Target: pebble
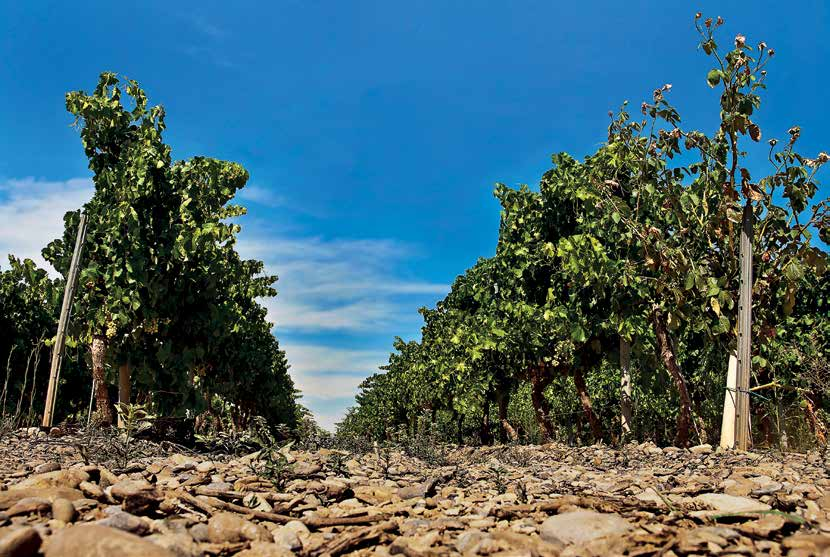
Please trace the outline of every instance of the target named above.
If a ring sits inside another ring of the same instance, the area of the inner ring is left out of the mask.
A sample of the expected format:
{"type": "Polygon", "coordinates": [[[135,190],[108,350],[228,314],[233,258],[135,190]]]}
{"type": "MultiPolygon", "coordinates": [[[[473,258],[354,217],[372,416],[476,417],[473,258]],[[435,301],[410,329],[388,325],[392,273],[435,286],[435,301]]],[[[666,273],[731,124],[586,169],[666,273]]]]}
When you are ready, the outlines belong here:
{"type": "Polygon", "coordinates": [[[291,551],[297,551],[302,549],[303,545],[296,531],[286,527],[287,526],[283,526],[272,531],[273,539],[274,544],[291,551]]]}
{"type": "Polygon", "coordinates": [[[272,541],[272,536],[265,528],[246,519],[237,514],[226,512],[220,512],[213,515],[208,522],[208,539],[213,543],[237,542],[246,541],[272,541]]]}
{"type": "Polygon", "coordinates": [[[122,531],[140,535],[147,533],[150,529],[150,525],[139,517],[126,512],[117,507],[109,507],[103,511],[108,515],[106,519],[98,520],[98,524],[104,526],[122,531]]]}
{"type": "Polygon", "coordinates": [[[236,554],[239,557],[292,557],[295,555],[293,552],[273,543],[255,541],[251,543],[249,548],[236,554]]]}
{"type": "Polygon", "coordinates": [[[48,462],[37,466],[33,469],[33,473],[37,474],[41,474],[60,470],[62,468],[58,462],[48,462]]]}
{"type": "Polygon", "coordinates": [[[186,533],[174,533],[170,534],[155,534],[147,537],[146,539],[161,547],[166,549],[177,557],[203,557],[204,553],[199,547],[197,543],[186,533]]]}
{"type": "Polygon", "coordinates": [[[155,510],[163,499],[156,487],[145,480],[123,480],[114,484],[109,488],[109,492],[115,500],[121,502],[124,511],[134,514],[147,514],[155,510]]]}
{"type": "Polygon", "coordinates": [[[63,498],[57,498],[52,503],[51,507],[52,517],[56,520],[66,523],[70,523],[74,521],[76,514],[76,510],[72,502],[63,498]]]}

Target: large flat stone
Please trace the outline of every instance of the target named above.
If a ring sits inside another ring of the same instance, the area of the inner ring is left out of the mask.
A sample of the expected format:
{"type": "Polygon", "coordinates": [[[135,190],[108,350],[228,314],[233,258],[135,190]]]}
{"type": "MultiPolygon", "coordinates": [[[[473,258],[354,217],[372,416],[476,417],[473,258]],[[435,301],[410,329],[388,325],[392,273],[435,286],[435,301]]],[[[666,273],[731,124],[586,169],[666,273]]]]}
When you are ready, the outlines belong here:
{"type": "Polygon", "coordinates": [[[545,520],[540,528],[540,535],[543,540],[552,543],[565,545],[585,543],[603,537],[624,534],[632,530],[633,526],[625,519],[617,514],[601,513],[589,510],[579,510],[552,516],[545,520]]]}
{"type": "Polygon", "coordinates": [[[167,549],[156,544],[129,533],[99,525],[89,524],[71,526],[61,530],[49,539],[44,551],[45,557],[176,557],[174,553],[167,549]]]}

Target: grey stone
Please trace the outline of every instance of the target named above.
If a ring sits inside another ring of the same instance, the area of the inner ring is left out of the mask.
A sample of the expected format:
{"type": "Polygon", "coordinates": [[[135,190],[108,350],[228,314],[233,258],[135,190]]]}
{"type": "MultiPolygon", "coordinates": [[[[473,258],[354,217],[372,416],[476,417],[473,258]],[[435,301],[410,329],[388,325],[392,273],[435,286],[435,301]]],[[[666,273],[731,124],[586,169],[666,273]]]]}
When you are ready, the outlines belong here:
{"type": "Polygon", "coordinates": [[[694,500],[707,506],[717,511],[725,513],[736,513],[758,511],[766,511],[772,508],[768,505],[747,497],[736,496],[719,493],[705,493],[694,497],[694,500]]]}
{"type": "Polygon", "coordinates": [[[126,512],[117,507],[109,507],[104,511],[108,516],[107,518],[97,521],[96,524],[130,533],[141,535],[146,534],[150,528],[148,524],[139,517],[126,512]]]}
{"type": "Polygon", "coordinates": [[[284,526],[274,530],[271,532],[273,536],[275,544],[285,549],[292,551],[297,551],[302,549],[303,545],[297,533],[297,532],[284,526]]]}
{"type": "Polygon", "coordinates": [[[584,543],[607,536],[623,534],[632,530],[633,526],[625,519],[617,514],[601,513],[589,510],[579,510],[550,517],[543,522],[540,528],[540,535],[542,539],[551,543],[566,545],[584,543]]]}
{"type": "Polygon", "coordinates": [[[197,543],[187,534],[183,533],[172,533],[168,534],[155,534],[146,538],[148,540],[166,549],[178,557],[203,557],[204,553],[199,547],[197,543]]]}

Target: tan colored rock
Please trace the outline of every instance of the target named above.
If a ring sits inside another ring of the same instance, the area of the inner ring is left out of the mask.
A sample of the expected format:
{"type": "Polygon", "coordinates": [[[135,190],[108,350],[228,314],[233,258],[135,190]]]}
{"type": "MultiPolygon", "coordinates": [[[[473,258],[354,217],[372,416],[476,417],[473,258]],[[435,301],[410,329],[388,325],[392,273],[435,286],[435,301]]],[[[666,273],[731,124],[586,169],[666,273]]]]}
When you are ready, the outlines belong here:
{"type": "Polygon", "coordinates": [[[490,537],[487,534],[478,530],[467,530],[458,536],[454,544],[455,549],[462,554],[475,554],[480,546],[490,537]]]}
{"type": "Polygon", "coordinates": [[[203,473],[207,473],[211,472],[215,470],[215,464],[211,461],[204,461],[198,463],[195,468],[197,472],[203,473]]]}
{"type": "Polygon", "coordinates": [[[788,521],[781,515],[764,515],[758,519],[736,525],[734,528],[743,533],[758,537],[767,538],[773,534],[782,530],[788,521]]]}
{"type": "Polygon", "coordinates": [[[209,542],[209,529],[207,524],[203,523],[197,523],[190,528],[189,531],[190,536],[197,542],[209,542]]]}
{"type": "Polygon", "coordinates": [[[403,500],[414,498],[425,498],[434,494],[438,478],[428,478],[428,479],[420,483],[403,487],[398,489],[397,494],[403,500]]]}
{"type": "Polygon", "coordinates": [[[383,486],[372,486],[365,485],[361,486],[357,486],[353,488],[355,498],[371,505],[377,505],[391,500],[395,497],[397,497],[395,489],[383,486]]]}
{"type": "Polygon", "coordinates": [[[321,471],[322,467],[320,464],[314,462],[302,461],[298,461],[292,464],[291,475],[295,477],[307,477],[316,474],[321,471]]]}
{"type": "Polygon", "coordinates": [[[62,529],[50,538],[44,549],[44,557],[177,557],[174,553],[169,550],[135,535],[99,525],[89,524],[81,524],[62,529]]]}
{"type": "Polygon", "coordinates": [[[74,489],[78,487],[81,482],[90,480],[89,474],[79,469],[71,469],[67,470],[60,470],[34,475],[20,482],[12,487],[12,489],[42,489],[65,488],[74,489]]]}
{"type": "Polygon", "coordinates": [[[186,455],[179,453],[171,455],[168,459],[174,466],[191,466],[195,468],[198,464],[198,460],[191,456],[186,455]]]}
{"type": "Polygon", "coordinates": [[[119,479],[114,473],[107,469],[102,467],[99,471],[99,484],[102,489],[105,489],[110,486],[118,483],[119,479]]]}
{"type": "Polygon", "coordinates": [[[321,482],[321,483],[325,490],[327,498],[335,500],[338,500],[351,495],[351,491],[349,487],[345,482],[335,479],[327,479],[321,482]]]}
{"type": "Polygon", "coordinates": [[[151,512],[157,508],[163,498],[156,488],[156,487],[145,480],[122,480],[113,485],[109,489],[111,494],[115,500],[121,502],[124,511],[134,514],[146,514],[151,512]]]}
{"type": "Polygon", "coordinates": [[[78,487],[83,493],[86,496],[93,499],[104,499],[104,492],[102,488],[97,484],[85,481],[80,483],[78,487]]]}
{"type": "Polygon", "coordinates": [[[601,513],[589,510],[578,510],[549,517],[543,522],[539,530],[541,538],[550,543],[565,545],[584,543],[602,537],[625,534],[633,530],[633,525],[617,514],[601,513]]]}
{"type": "Polygon", "coordinates": [[[258,541],[251,542],[250,548],[242,551],[236,554],[236,557],[292,557],[295,555],[293,552],[273,543],[258,541]]]}
{"type": "Polygon", "coordinates": [[[236,542],[245,541],[272,541],[272,536],[265,528],[248,520],[237,514],[226,512],[221,512],[213,515],[208,522],[208,537],[211,543],[217,543],[236,542]]]}
{"type": "Polygon", "coordinates": [[[76,516],[76,510],[72,502],[67,499],[61,498],[56,498],[51,505],[51,511],[53,519],[68,523],[73,522],[76,516]]]}
{"type": "Polygon", "coordinates": [[[34,474],[43,474],[49,472],[57,471],[61,469],[60,463],[52,461],[36,466],[33,471],[34,474]]]}
{"type": "Polygon", "coordinates": [[[798,534],[783,540],[783,546],[789,550],[786,555],[796,557],[825,557],[830,556],[830,536],[817,534],[798,534]]]}
{"type": "Polygon", "coordinates": [[[51,508],[51,504],[49,500],[41,497],[28,497],[19,500],[11,507],[7,510],[5,514],[10,517],[33,514],[43,514],[49,512],[51,508]]]}
{"type": "Polygon", "coordinates": [[[0,491],[0,511],[8,509],[22,499],[29,498],[42,498],[51,502],[57,498],[64,498],[73,501],[85,498],[83,493],[77,490],[65,488],[43,489],[30,488],[22,489],[13,488],[7,491],[0,491]]]}
{"type": "Polygon", "coordinates": [[[42,540],[40,535],[34,528],[28,527],[12,528],[0,529],[0,557],[32,557],[36,555],[41,545],[42,540]]]}
{"type": "Polygon", "coordinates": [[[690,530],[682,530],[678,536],[678,547],[682,553],[693,553],[708,550],[718,552],[722,549],[728,546],[739,537],[739,532],[729,528],[715,526],[713,527],[703,527],[690,530]]]}
{"type": "Polygon", "coordinates": [[[156,534],[148,537],[147,540],[166,549],[172,553],[177,557],[203,557],[204,553],[190,535],[183,533],[171,533],[169,534],[156,534]]]}
{"type": "Polygon", "coordinates": [[[693,498],[694,501],[703,504],[716,511],[723,513],[736,513],[771,510],[770,506],[751,498],[735,496],[721,493],[704,493],[693,498]]]}
{"type": "Polygon", "coordinates": [[[294,520],[286,523],[284,526],[287,529],[294,531],[301,539],[311,534],[308,527],[302,522],[298,520],[294,520]]]}
{"type": "Polygon", "coordinates": [[[150,524],[141,518],[132,514],[125,512],[118,507],[109,507],[103,512],[108,516],[102,520],[96,521],[99,525],[138,535],[143,535],[150,531],[150,524]]]}
{"type": "Polygon", "coordinates": [[[290,551],[299,551],[303,546],[302,542],[298,534],[294,529],[283,526],[270,531],[272,532],[274,544],[290,551]]]}

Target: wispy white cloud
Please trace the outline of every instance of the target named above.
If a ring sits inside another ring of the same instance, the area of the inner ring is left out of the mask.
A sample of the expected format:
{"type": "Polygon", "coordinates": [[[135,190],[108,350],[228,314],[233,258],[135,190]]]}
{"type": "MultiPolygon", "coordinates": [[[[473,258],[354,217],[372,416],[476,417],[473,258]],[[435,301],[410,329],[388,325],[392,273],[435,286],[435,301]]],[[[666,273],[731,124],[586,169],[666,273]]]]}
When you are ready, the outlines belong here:
{"type": "Polygon", "coordinates": [[[198,62],[202,62],[207,61],[222,68],[231,69],[236,68],[236,65],[223,51],[210,47],[195,45],[190,45],[183,48],[183,52],[198,62]]]}
{"type": "Polygon", "coordinates": [[[238,192],[238,197],[242,200],[272,208],[286,206],[287,202],[285,198],[277,194],[272,190],[268,188],[256,185],[248,185],[238,192]]]}
{"type": "Polygon", "coordinates": [[[51,267],[44,261],[40,253],[43,247],[52,240],[61,236],[63,232],[63,216],[68,211],[78,209],[91,198],[94,188],[90,178],[77,178],[64,181],[48,181],[30,177],[0,181],[0,253],[5,261],[6,255],[10,253],[22,258],[31,258],[39,265],[52,271],[51,267]]]}
{"type": "Polygon", "coordinates": [[[399,315],[398,307],[383,300],[361,299],[355,302],[338,305],[330,305],[328,300],[313,300],[308,303],[304,302],[301,293],[281,288],[281,292],[287,291],[289,295],[281,295],[263,302],[268,310],[268,319],[281,331],[314,332],[347,331],[365,331],[394,322],[399,315]]]}
{"type": "Polygon", "coordinates": [[[238,248],[244,256],[263,260],[269,270],[278,274],[280,279],[277,285],[279,296],[265,302],[269,310],[269,317],[276,325],[278,330],[310,332],[321,331],[364,331],[419,321],[412,301],[413,297],[439,297],[447,293],[447,285],[424,281],[404,279],[396,275],[396,267],[399,261],[413,255],[414,250],[411,246],[389,239],[339,239],[327,240],[317,237],[293,238],[261,237],[255,229],[250,236],[243,235],[238,248]]]}
{"type": "Polygon", "coordinates": [[[219,26],[210,21],[202,15],[196,15],[190,18],[190,21],[194,28],[203,34],[213,39],[222,39],[228,36],[229,33],[226,29],[219,26]]]}
{"type": "Polygon", "coordinates": [[[318,344],[304,343],[282,342],[281,347],[292,354],[291,363],[293,369],[304,375],[336,372],[346,374],[361,374],[365,377],[377,370],[378,366],[386,361],[388,355],[387,351],[337,348],[318,344]]]}
{"type": "MultiPolygon", "coordinates": [[[[197,32],[189,36],[190,43],[181,49],[184,53],[200,62],[207,61],[217,66],[228,69],[234,69],[237,65],[227,54],[230,50],[223,44],[231,35],[228,29],[217,24],[200,14],[193,15],[189,13],[178,16],[197,32]]],[[[238,49],[234,54],[238,56],[238,49]]]]}

